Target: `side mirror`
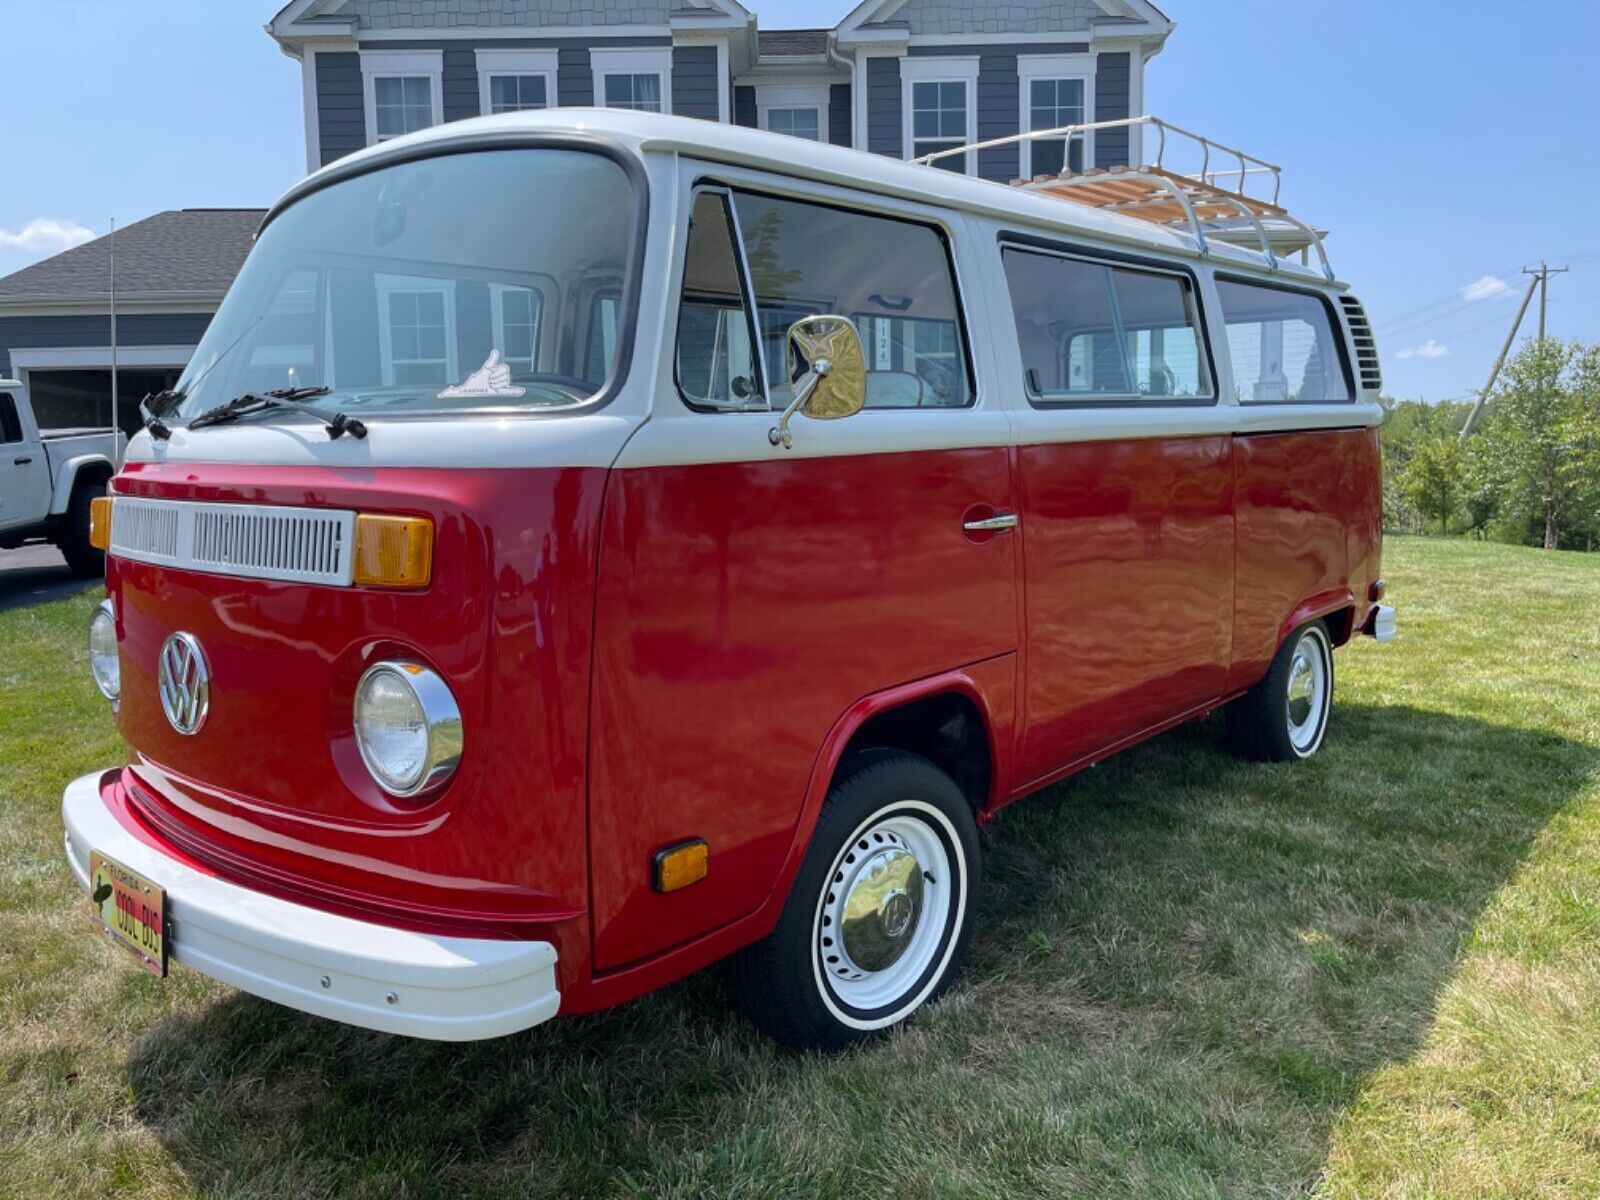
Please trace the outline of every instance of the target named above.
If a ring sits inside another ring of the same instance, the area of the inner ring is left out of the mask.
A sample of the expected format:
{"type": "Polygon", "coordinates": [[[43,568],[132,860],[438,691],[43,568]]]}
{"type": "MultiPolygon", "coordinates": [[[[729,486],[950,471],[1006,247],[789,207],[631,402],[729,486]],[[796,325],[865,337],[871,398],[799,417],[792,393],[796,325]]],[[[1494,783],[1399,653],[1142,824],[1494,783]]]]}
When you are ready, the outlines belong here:
{"type": "Polygon", "coordinates": [[[817,420],[832,420],[852,416],[863,408],[866,398],[866,368],[860,340],[852,321],[842,316],[826,314],[803,317],[789,328],[786,338],[786,368],[794,388],[792,401],[784,411],[777,426],[769,430],[769,442],[787,449],[793,445],[788,423],[797,411],[817,420]]]}

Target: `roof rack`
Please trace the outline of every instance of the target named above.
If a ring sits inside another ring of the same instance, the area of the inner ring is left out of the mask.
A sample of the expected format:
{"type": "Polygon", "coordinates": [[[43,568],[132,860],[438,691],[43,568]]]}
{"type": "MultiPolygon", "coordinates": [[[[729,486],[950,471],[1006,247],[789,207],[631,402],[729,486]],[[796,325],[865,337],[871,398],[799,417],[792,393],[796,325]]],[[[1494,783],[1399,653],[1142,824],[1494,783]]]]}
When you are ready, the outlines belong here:
{"type": "Polygon", "coordinates": [[[1097,168],[1015,180],[1013,186],[1189,232],[1202,256],[1210,253],[1209,239],[1259,251],[1271,271],[1280,269],[1279,254],[1315,249],[1327,280],[1336,280],[1319,232],[1290,214],[1280,203],[1281,167],[1155,117],[1147,115],[1032,131],[978,142],[921,156],[913,161],[927,165],[940,159],[1023,142],[1058,139],[1087,145],[1087,135],[1108,130],[1150,127],[1159,135],[1153,161],[1141,166],[1097,168]],[[1165,166],[1170,142],[1199,154],[1199,171],[1184,174],[1165,166]],[[1232,162],[1226,166],[1213,166],[1213,158],[1232,162]]]}

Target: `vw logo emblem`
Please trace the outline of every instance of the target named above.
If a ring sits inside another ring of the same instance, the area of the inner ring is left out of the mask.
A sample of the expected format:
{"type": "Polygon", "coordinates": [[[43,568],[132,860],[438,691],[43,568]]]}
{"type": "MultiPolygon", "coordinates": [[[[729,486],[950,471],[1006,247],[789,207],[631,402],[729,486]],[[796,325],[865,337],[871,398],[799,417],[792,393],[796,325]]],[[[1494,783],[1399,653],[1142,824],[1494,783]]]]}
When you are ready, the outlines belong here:
{"type": "Polygon", "coordinates": [[[198,640],[186,632],[175,632],[166,639],[161,648],[159,659],[158,682],[162,707],[173,728],[182,735],[191,735],[197,732],[206,718],[209,701],[209,670],[198,640]]]}

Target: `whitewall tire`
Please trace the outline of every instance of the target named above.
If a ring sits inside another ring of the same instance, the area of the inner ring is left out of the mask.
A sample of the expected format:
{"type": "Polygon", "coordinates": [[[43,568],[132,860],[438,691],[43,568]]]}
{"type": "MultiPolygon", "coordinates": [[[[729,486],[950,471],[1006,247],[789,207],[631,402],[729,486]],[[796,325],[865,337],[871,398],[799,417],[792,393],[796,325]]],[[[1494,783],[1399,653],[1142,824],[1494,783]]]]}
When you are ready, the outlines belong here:
{"type": "Polygon", "coordinates": [[[1324,623],[1316,620],[1294,631],[1281,645],[1265,677],[1255,687],[1227,707],[1226,714],[1229,746],[1245,757],[1261,761],[1293,762],[1311,757],[1323,745],[1334,698],[1334,673],[1331,641],[1324,623]]]}

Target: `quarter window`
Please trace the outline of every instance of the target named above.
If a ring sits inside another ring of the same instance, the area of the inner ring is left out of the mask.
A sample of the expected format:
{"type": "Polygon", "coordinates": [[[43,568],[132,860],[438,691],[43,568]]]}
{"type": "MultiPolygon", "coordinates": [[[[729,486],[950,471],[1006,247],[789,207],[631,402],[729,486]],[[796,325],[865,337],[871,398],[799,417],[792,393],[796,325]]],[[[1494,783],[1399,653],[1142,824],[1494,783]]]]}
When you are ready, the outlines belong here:
{"type": "Polygon", "coordinates": [[[738,261],[736,237],[726,194],[710,191],[698,193],[692,210],[680,304],[676,356],[677,383],[685,399],[695,406],[722,409],[764,408],[757,379],[753,331],[738,261]]]}
{"type": "Polygon", "coordinates": [[[489,78],[489,109],[491,114],[545,108],[549,105],[546,77],[538,74],[524,75],[499,74],[489,78]]]}
{"type": "Polygon", "coordinates": [[[434,123],[432,99],[432,79],[427,76],[385,76],[373,79],[376,135],[379,141],[430,127],[434,123]]]}
{"type": "Polygon", "coordinates": [[[21,442],[22,438],[20,422],[12,395],[7,392],[0,392],[0,443],[8,444],[21,442]]]}
{"type": "Polygon", "coordinates": [[[663,76],[656,72],[643,73],[609,73],[604,76],[604,103],[606,107],[651,112],[662,112],[663,76]]]}
{"type": "MultiPolygon", "coordinates": [[[[913,158],[937,152],[957,148],[969,142],[967,90],[968,85],[965,80],[915,81],[911,86],[913,158]]],[[[933,165],[960,173],[966,170],[965,156],[951,155],[934,161],[933,165]]]]}
{"type": "Polygon", "coordinates": [[[1189,280],[1185,276],[1007,247],[1003,256],[1030,401],[1043,404],[1105,401],[1190,402],[1211,399],[1213,392],[1201,349],[1196,309],[1189,280]]]}
{"type": "Polygon", "coordinates": [[[1326,300],[1316,295],[1218,278],[1217,285],[1228,342],[1235,397],[1238,403],[1309,403],[1350,401],[1352,396],[1326,300]]]}

